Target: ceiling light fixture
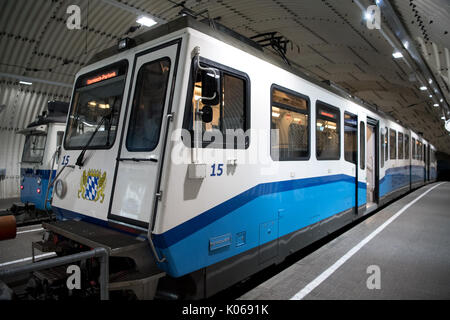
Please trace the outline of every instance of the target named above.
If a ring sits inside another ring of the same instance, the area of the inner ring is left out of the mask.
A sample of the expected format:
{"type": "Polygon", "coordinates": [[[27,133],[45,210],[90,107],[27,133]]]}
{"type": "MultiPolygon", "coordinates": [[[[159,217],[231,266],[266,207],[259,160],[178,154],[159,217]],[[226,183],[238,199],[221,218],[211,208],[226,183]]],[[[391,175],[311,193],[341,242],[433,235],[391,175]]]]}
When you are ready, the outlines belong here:
{"type": "Polygon", "coordinates": [[[157,22],[153,19],[147,16],[139,16],[136,22],[144,26],[149,27],[150,27],[157,24],[157,22]]]}
{"type": "Polygon", "coordinates": [[[391,55],[396,59],[398,59],[403,57],[402,53],[398,51],[396,51],[391,55]]]}
{"type": "Polygon", "coordinates": [[[32,85],[32,82],[20,81],[19,82],[20,84],[27,85],[32,85]]]}
{"type": "Polygon", "coordinates": [[[426,86],[422,86],[421,85],[420,90],[423,91],[427,90],[427,87],[426,86]]]}

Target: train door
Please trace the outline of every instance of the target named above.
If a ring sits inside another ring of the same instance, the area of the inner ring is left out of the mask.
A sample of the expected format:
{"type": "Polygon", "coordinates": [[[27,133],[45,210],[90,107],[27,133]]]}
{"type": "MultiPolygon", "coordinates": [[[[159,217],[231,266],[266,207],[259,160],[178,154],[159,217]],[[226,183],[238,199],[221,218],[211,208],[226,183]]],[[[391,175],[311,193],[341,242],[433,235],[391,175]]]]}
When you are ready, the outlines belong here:
{"type": "Polygon", "coordinates": [[[355,198],[352,204],[355,209],[355,214],[359,213],[358,212],[358,207],[357,203],[358,195],[358,163],[357,159],[358,153],[358,138],[357,140],[358,132],[358,116],[346,111],[344,114],[344,148],[345,160],[351,164],[351,174],[354,179],[355,186],[352,192],[355,198]]]}
{"type": "Polygon", "coordinates": [[[132,224],[144,228],[148,228],[151,215],[155,203],[160,166],[164,149],[165,129],[168,124],[166,115],[170,112],[171,94],[174,83],[174,73],[176,69],[179,41],[167,45],[145,51],[136,55],[129,101],[124,119],[124,123],[119,152],[116,162],[115,180],[113,184],[113,191],[108,218],[114,220],[132,224]]]}
{"type": "Polygon", "coordinates": [[[427,146],[424,142],[423,147],[421,152],[422,152],[423,169],[424,177],[424,183],[426,183],[427,179],[427,157],[426,159],[427,153],[426,151],[427,147],[427,146]]]}
{"type": "Polygon", "coordinates": [[[430,146],[428,143],[427,148],[426,160],[427,172],[427,181],[430,181],[430,146]]]}
{"type": "Polygon", "coordinates": [[[378,121],[369,118],[367,119],[366,136],[366,185],[366,189],[367,209],[369,210],[371,206],[372,206],[378,203],[378,183],[379,171],[378,148],[377,149],[378,141],[378,121]]]}

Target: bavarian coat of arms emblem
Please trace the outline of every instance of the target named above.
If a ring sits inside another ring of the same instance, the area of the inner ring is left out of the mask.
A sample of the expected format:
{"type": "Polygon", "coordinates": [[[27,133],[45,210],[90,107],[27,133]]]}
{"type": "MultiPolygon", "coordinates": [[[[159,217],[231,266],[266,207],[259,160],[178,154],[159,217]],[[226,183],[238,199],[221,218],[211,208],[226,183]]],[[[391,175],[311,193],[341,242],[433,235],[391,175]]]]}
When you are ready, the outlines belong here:
{"type": "Polygon", "coordinates": [[[106,172],[101,173],[101,170],[88,169],[87,173],[85,169],[81,178],[80,187],[78,191],[78,198],[82,198],[88,200],[96,202],[100,199],[100,203],[103,203],[105,197],[104,192],[106,185],[106,172]]]}

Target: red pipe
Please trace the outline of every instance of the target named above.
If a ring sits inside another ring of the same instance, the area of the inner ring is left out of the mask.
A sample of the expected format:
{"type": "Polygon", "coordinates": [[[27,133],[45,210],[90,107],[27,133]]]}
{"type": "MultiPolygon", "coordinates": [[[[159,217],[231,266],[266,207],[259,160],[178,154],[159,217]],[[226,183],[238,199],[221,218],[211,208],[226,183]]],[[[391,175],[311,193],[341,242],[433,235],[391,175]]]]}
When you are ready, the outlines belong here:
{"type": "Polygon", "coordinates": [[[11,215],[7,215],[9,216],[1,216],[0,219],[0,241],[3,240],[14,239],[16,236],[16,232],[17,230],[16,225],[16,221],[15,216],[11,215]]]}

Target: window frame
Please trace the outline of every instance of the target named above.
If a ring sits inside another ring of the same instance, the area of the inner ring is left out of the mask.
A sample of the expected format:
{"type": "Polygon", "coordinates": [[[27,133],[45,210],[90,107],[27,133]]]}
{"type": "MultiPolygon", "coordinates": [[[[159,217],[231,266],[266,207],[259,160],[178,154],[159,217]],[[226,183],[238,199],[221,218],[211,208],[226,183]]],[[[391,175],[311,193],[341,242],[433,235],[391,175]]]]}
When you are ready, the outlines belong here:
{"type": "Polygon", "coordinates": [[[410,147],[410,138],[409,134],[405,133],[404,136],[404,159],[406,160],[410,160],[410,150],[411,152],[410,147]],[[407,151],[409,152],[406,152],[407,151]]]}
{"type": "Polygon", "coordinates": [[[391,128],[389,128],[389,160],[397,160],[397,147],[398,149],[397,142],[397,131],[391,128]],[[392,150],[391,141],[391,132],[394,132],[395,134],[395,139],[394,137],[395,144],[394,148],[395,152],[395,156],[393,159],[391,151],[392,150]]]}
{"type": "Polygon", "coordinates": [[[386,131],[385,136],[386,142],[384,146],[385,146],[385,158],[384,162],[387,163],[390,159],[390,155],[389,157],[390,150],[389,146],[390,142],[389,135],[389,128],[387,126],[385,127],[386,131]]]}
{"type": "MultiPolygon", "coordinates": [[[[216,62],[200,56],[200,61],[201,65],[211,67],[219,70],[244,81],[244,87],[245,91],[244,96],[244,104],[245,102],[244,111],[245,118],[244,125],[245,123],[244,133],[251,129],[251,80],[247,73],[216,62]]],[[[193,108],[192,101],[195,82],[193,78],[196,63],[198,63],[195,56],[191,61],[191,65],[189,75],[189,81],[187,91],[184,114],[182,125],[182,129],[186,130],[190,133],[191,139],[191,145],[188,145],[185,140],[183,142],[186,147],[190,148],[194,148],[194,130],[189,130],[190,122],[193,108]]],[[[227,148],[226,141],[223,141],[222,148],[215,145],[213,145],[209,142],[205,143],[203,140],[199,147],[203,149],[207,148],[221,150],[244,150],[248,149],[251,143],[251,136],[249,135],[245,142],[245,148],[227,148]]],[[[220,80],[220,87],[222,88],[223,81],[221,75],[220,80]]]]}
{"type": "Polygon", "coordinates": [[[359,123],[359,145],[360,151],[359,158],[360,166],[359,166],[361,170],[365,170],[366,168],[366,124],[362,119],[359,123]]]}
{"type": "Polygon", "coordinates": [[[309,96],[302,94],[274,83],[270,86],[270,110],[269,117],[270,139],[269,143],[270,145],[270,156],[273,161],[308,161],[311,156],[311,101],[309,96]],[[272,107],[274,106],[279,107],[285,109],[295,112],[305,114],[308,116],[308,153],[306,157],[301,157],[286,159],[273,159],[272,154],[272,132],[271,128],[272,114],[272,107]],[[291,106],[276,102],[273,102],[273,90],[278,90],[286,93],[306,100],[307,104],[307,112],[303,112],[303,111],[291,106]]]}
{"type": "Polygon", "coordinates": [[[48,130],[47,133],[43,134],[29,134],[25,136],[25,139],[24,144],[22,148],[22,152],[21,161],[22,162],[26,164],[32,163],[37,164],[35,163],[43,164],[43,162],[45,155],[47,146],[48,130]],[[44,137],[44,146],[42,149],[42,156],[41,156],[39,161],[26,161],[24,160],[25,150],[26,140],[32,136],[40,136],[44,137]]]}
{"type": "Polygon", "coordinates": [[[385,154],[385,133],[384,135],[381,131],[383,130],[380,130],[380,168],[384,168],[385,162],[385,158],[384,160],[385,154]]]}
{"type": "Polygon", "coordinates": [[[344,131],[344,138],[343,136],[344,142],[344,159],[345,161],[355,165],[357,165],[358,161],[358,115],[356,114],[354,114],[348,111],[344,111],[344,127],[343,125],[344,131]],[[356,149],[355,151],[356,153],[355,162],[350,161],[345,158],[346,154],[345,153],[345,115],[349,115],[350,117],[354,117],[356,120],[356,141],[355,145],[356,149]]]}
{"type": "Polygon", "coordinates": [[[112,63],[105,66],[88,72],[79,76],[74,83],[74,86],[72,92],[70,106],[67,117],[63,140],[63,146],[65,150],[109,150],[115,145],[118,135],[120,135],[119,130],[120,125],[120,130],[124,130],[121,126],[121,117],[123,112],[122,108],[127,108],[128,102],[128,91],[130,84],[128,83],[130,75],[129,76],[130,68],[130,63],[128,59],[122,59],[112,63]],[[86,148],[85,146],[69,147],[67,145],[67,136],[70,123],[70,117],[72,113],[74,106],[74,96],[76,91],[78,87],[78,83],[84,79],[111,69],[123,63],[125,64],[124,81],[124,85],[122,93],[122,102],[120,108],[118,112],[117,131],[114,137],[114,139],[109,146],[91,146],[91,145],[86,148]],[[127,95],[125,100],[125,95],[127,95]]]}
{"type": "Polygon", "coordinates": [[[397,159],[399,160],[403,160],[404,158],[404,133],[399,131],[397,133],[397,152],[397,159]],[[402,157],[400,157],[400,146],[402,149],[401,148],[402,154],[401,152],[402,157]],[[401,140],[400,138],[401,135],[401,140]],[[401,142],[401,147],[400,145],[401,142]]]}
{"type": "Polygon", "coordinates": [[[315,123],[315,146],[316,159],[319,161],[328,161],[332,160],[337,161],[341,160],[341,149],[342,145],[341,140],[341,112],[340,108],[339,108],[327,103],[320,100],[316,100],[315,103],[315,116],[316,114],[315,123]],[[337,128],[339,129],[339,136],[338,138],[339,144],[338,146],[339,154],[337,158],[319,158],[318,153],[318,144],[317,125],[317,121],[319,118],[319,105],[321,105],[326,108],[333,110],[334,109],[338,114],[336,121],[337,128]]]}
{"type": "Polygon", "coordinates": [[[164,115],[167,99],[170,80],[170,75],[172,71],[172,61],[169,56],[165,56],[155,60],[149,61],[141,65],[136,75],[136,81],[134,84],[134,93],[132,99],[129,101],[132,101],[132,105],[130,111],[127,121],[127,127],[126,134],[124,138],[125,147],[128,152],[151,152],[155,150],[158,146],[160,141],[164,115]],[[128,141],[130,135],[131,125],[130,121],[136,108],[134,102],[139,92],[140,95],[141,86],[138,92],[138,84],[137,80],[141,71],[142,71],[144,67],[150,64],[155,63],[166,60],[169,62],[169,73],[167,77],[165,86],[166,90],[163,99],[160,121],[159,126],[159,133],[155,145],[150,148],[141,149],[139,148],[130,148],[128,141]]]}

